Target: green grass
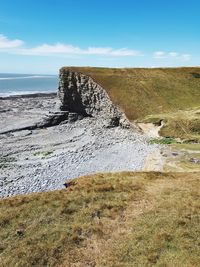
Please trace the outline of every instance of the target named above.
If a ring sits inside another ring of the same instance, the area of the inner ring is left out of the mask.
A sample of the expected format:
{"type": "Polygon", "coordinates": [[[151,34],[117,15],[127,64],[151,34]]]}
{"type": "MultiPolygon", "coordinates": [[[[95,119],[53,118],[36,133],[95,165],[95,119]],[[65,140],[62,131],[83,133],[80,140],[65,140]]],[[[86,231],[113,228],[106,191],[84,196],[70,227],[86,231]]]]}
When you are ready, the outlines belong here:
{"type": "Polygon", "coordinates": [[[10,198],[0,201],[0,224],[1,228],[0,235],[0,266],[18,266],[22,267],[29,266],[100,266],[121,266],[125,267],[136,266],[159,266],[174,267],[199,266],[200,258],[200,207],[199,202],[200,194],[199,187],[200,177],[199,173],[137,173],[125,172],[112,174],[100,174],[79,178],[70,183],[67,189],[51,192],[34,194],[10,198]]]}
{"type": "Polygon", "coordinates": [[[163,145],[176,144],[177,142],[176,140],[170,137],[166,137],[164,138],[154,138],[153,140],[153,138],[149,140],[149,143],[152,144],[159,144],[163,145]]]}
{"type": "Polygon", "coordinates": [[[119,105],[123,109],[130,120],[134,120],[145,117],[147,115],[161,113],[165,113],[177,111],[179,109],[193,108],[199,105],[200,101],[200,80],[196,74],[200,74],[200,68],[159,68],[155,69],[135,68],[118,69],[112,68],[101,68],[79,67],[72,67],[70,68],[81,72],[90,76],[106,90],[115,104],[119,105]]]}
{"type": "Polygon", "coordinates": [[[35,156],[39,156],[43,158],[44,158],[52,154],[54,152],[52,151],[37,151],[39,152],[35,152],[34,155],[35,156]]]}

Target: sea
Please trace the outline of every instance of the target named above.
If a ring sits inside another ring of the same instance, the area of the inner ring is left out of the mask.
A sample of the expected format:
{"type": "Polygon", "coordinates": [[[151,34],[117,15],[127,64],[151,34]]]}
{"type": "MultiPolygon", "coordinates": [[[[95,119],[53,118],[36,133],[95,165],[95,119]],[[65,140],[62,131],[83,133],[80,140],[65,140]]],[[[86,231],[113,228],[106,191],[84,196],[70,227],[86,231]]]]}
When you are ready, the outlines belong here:
{"type": "Polygon", "coordinates": [[[58,84],[58,75],[48,75],[28,74],[0,73],[0,97],[6,97],[14,95],[32,94],[39,93],[46,93],[57,92],[58,84]]]}

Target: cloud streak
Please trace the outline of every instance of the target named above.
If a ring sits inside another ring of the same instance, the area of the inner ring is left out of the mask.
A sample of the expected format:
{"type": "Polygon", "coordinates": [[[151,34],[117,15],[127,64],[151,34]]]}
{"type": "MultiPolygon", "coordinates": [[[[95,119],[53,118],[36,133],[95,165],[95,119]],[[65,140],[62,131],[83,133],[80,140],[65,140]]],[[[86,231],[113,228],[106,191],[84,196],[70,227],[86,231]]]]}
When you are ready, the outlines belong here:
{"type": "Polygon", "coordinates": [[[43,44],[35,47],[29,48],[26,47],[24,42],[21,40],[15,39],[17,40],[11,40],[9,39],[5,36],[1,34],[0,37],[0,52],[4,52],[21,55],[29,55],[50,56],[54,56],[58,55],[69,56],[92,55],[110,56],[115,57],[139,56],[143,55],[138,51],[126,48],[114,49],[110,47],[89,47],[85,49],[75,46],[66,44],[58,43],[52,45],[48,44],[43,44]]]}
{"type": "Polygon", "coordinates": [[[40,55],[44,56],[59,55],[93,55],[114,56],[120,56],[118,57],[125,56],[139,56],[142,54],[138,51],[132,50],[125,48],[118,49],[114,49],[110,47],[89,47],[85,49],[82,49],[78,47],[70,45],[66,45],[61,43],[58,43],[54,45],[44,44],[33,48],[29,48],[19,49],[15,52],[22,55],[40,55]]]}
{"type": "MultiPolygon", "coordinates": [[[[74,45],[60,43],[50,44],[45,43],[34,47],[28,47],[23,40],[17,39],[10,39],[6,36],[0,33],[0,53],[5,53],[18,55],[39,56],[57,56],[68,57],[91,56],[101,56],[105,58],[129,57],[133,57],[144,56],[141,52],[133,49],[123,48],[115,49],[111,47],[91,47],[83,48],[76,46],[72,46],[74,45]]],[[[171,59],[169,60],[175,59],[181,61],[188,61],[192,58],[190,54],[182,54],[173,51],[169,52],[161,51],[157,51],[153,53],[153,59],[171,59]]]]}
{"type": "Polygon", "coordinates": [[[189,61],[191,59],[191,55],[189,54],[181,54],[177,52],[167,52],[161,51],[157,51],[153,53],[153,58],[158,59],[176,59],[184,61],[189,61]]]}
{"type": "Polygon", "coordinates": [[[10,40],[5,36],[2,34],[0,34],[0,47],[1,51],[2,49],[6,50],[7,49],[11,49],[19,47],[20,47],[25,43],[21,40],[16,39],[14,40],[10,40]]]}

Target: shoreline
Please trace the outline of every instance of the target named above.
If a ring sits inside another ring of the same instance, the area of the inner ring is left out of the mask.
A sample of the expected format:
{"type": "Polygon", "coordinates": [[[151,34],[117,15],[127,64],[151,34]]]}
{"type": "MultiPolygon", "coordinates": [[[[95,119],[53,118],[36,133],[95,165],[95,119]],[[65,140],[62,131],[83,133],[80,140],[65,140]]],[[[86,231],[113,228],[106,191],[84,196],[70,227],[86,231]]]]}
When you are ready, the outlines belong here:
{"type": "Polygon", "coordinates": [[[13,96],[6,98],[0,99],[0,121],[1,131],[5,133],[0,134],[0,143],[2,148],[0,152],[0,198],[10,197],[15,195],[55,190],[64,188],[64,184],[66,180],[85,175],[102,172],[131,171],[142,171],[147,155],[159,150],[159,145],[149,145],[146,140],[146,137],[133,129],[124,129],[120,127],[110,128],[105,128],[103,122],[95,118],[89,117],[73,122],[64,122],[58,125],[48,127],[31,129],[30,127],[38,124],[52,112],[57,111],[59,100],[55,93],[45,94],[41,94],[13,96]]]}
{"type": "Polygon", "coordinates": [[[6,96],[4,97],[5,96],[0,96],[0,100],[6,100],[24,98],[30,98],[45,97],[53,97],[57,95],[57,93],[55,92],[43,92],[39,93],[35,93],[19,94],[6,96]]]}

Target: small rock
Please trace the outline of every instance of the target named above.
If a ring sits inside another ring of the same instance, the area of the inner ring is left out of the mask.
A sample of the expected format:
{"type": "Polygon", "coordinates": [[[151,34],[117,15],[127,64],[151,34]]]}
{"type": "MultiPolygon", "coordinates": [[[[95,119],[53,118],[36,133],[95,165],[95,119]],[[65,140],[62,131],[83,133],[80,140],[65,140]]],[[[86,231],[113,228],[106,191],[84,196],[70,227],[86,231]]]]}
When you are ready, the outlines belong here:
{"type": "Polygon", "coordinates": [[[196,164],[200,164],[200,160],[196,158],[190,158],[189,162],[190,161],[192,163],[196,164]]]}
{"type": "Polygon", "coordinates": [[[25,231],[23,228],[20,228],[16,230],[16,234],[19,236],[23,236],[25,231]]]}

